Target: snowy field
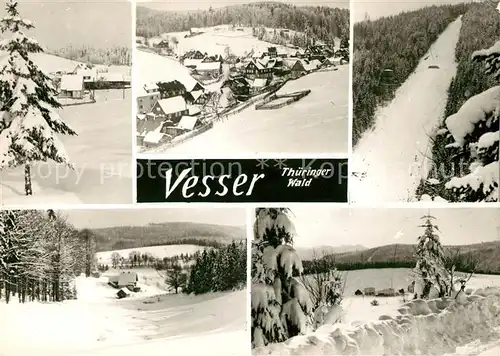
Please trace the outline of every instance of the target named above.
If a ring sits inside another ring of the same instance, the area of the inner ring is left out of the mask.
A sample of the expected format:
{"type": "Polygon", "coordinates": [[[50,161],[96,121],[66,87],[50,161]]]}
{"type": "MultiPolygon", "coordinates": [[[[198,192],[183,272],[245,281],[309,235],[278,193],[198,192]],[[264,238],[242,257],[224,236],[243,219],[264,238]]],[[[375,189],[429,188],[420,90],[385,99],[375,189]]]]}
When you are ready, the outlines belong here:
{"type": "Polygon", "coordinates": [[[192,245],[161,245],[159,246],[152,246],[133,248],[109,251],[99,252],[97,254],[97,259],[100,264],[111,264],[111,255],[115,252],[119,253],[123,257],[128,258],[129,254],[133,251],[137,251],[141,253],[149,253],[157,258],[162,259],[165,257],[169,257],[178,256],[182,254],[193,254],[199,251],[203,251],[205,248],[204,246],[192,245]]]}
{"type": "Polygon", "coordinates": [[[241,31],[233,30],[228,26],[217,26],[215,27],[202,28],[203,34],[187,38],[183,37],[190,32],[167,33],[163,36],[176,37],[179,43],[178,43],[176,51],[179,56],[191,50],[198,50],[202,52],[211,55],[219,54],[224,55],[226,47],[230,48],[231,53],[237,56],[243,56],[253,50],[256,52],[266,52],[269,46],[277,47],[279,53],[284,53],[291,54],[296,52],[296,50],[283,46],[273,44],[268,42],[262,41],[252,36],[252,28],[244,27],[237,27],[241,31]]]}
{"type": "MultiPolygon", "coordinates": [[[[472,278],[467,285],[467,294],[461,294],[454,299],[414,300],[404,303],[401,297],[384,298],[380,297],[362,297],[346,296],[342,304],[346,313],[341,323],[322,326],[315,331],[291,338],[283,343],[273,344],[253,350],[255,355],[330,355],[336,354],[349,355],[422,355],[427,354],[452,356],[461,355],[473,355],[490,356],[497,355],[500,350],[500,318],[498,314],[500,307],[500,276],[478,275],[472,278]],[[374,299],[380,302],[379,306],[371,306],[370,302],[374,299]]],[[[347,274],[346,293],[357,287],[372,286],[376,288],[389,288],[393,282],[396,288],[407,283],[410,269],[379,269],[351,271],[347,274]]]]}
{"type": "MultiPolygon", "coordinates": [[[[98,98],[96,103],[90,104],[64,107],[60,114],[64,121],[77,132],[78,136],[60,136],[71,162],[74,166],[74,170],[53,162],[36,164],[32,166],[33,195],[28,197],[24,196],[24,168],[20,167],[3,171],[0,177],[1,200],[3,205],[44,204],[53,203],[75,204],[84,203],[132,203],[132,173],[131,161],[132,153],[131,102],[129,93],[126,100],[106,100],[98,98]]],[[[122,94],[122,89],[118,96],[122,94]]]]}
{"type": "MultiPolygon", "coordinates": [[[[401,289],[407,290],[408,285],[414,280],[411,270],[406,268],[392,269],[371,269],[348,271],[343,271],[343,277],[345,281],[344,299],[342,306],[345,311],[345,315],[343,319],[343,323],[363,322],[367,322],[371,320],[376,320],[382,315],[396,316],[398,314],[397,310],[403,303],[402,296],[392,297],[356,296],[353,293],[358,289],[363,290],[368,287],[372,287],[378,290],[393,288],[397,291],[401,289]],[[380,304],[377,306],[373,306],[369,303],[375,298],[380,304]]],[[[483,288],[492,286],[496,286],[500,287],[500,276],[494,275],[474,275],[467,285],[467,288],[483,288]]]]}
{"type": "Polygon", "coordinates": [[[431,153],[431,139],[443,118],[447,97],[447,90],[452,79],[456,72],[455,51],[461,26],[461,19],[457,19],[443,32],[420,62],[415,71],[396,92],[394,100],[388,105],[379,109],[375,115],[375,125],[373,131],[367,131],[361,138],[354,150],[351,162],[352,171],[358,175],[350,180],[350,201],[355,202],[383,202],[412,201],[421,178],[426,177],[429,166],[428,158],[431,153]],[[428,67],[438,65],[438,69],[428,67]]]}
{"type": "Polygon", "coordinates": [[[252,106],[218,124],[213,128],[177,146],[170,148],[166,151],[170,154],[198,154],[202,146],[206,155],[226,155],[229,151],[233,154],[261,154],[274,152],[289,153],[320,152],[341,153],[347,153],[348,147],[348,92],[349,70],[347,64],[339,67],[339,71],[320,72],[312,73],[293,81],[288,82],[277,94],[282,94],[294,92],[301,90],[310,89],[311,93],[302,99],[288,106],[274,110],[264,110],[258,111],[252,106]]]}
{"type": "Polygon", "coordinates": [[[15,302],[8,304],[0,303],[0,314],[2,318],[0,325],[0,355],[5,356],[28,356],[43,355],[60,356],[85,355],[90,356],[99,355],[114,356],[145,354],[156,355],[165,354],[182,356],[201,355],[209,350],[212,355],[244,355],[248,353],[248,336],[245,331],[246,323],[246,291],[207,294],[198,296],[168,294],[150,287],[145,287],[145,292],[137,293],[129,298],[118,300],[113,297],[117,290],[110,287],[101,279],[78,277],[77,282],[78,300],[55,303],[34,303],[19,304],[15,302]]]}

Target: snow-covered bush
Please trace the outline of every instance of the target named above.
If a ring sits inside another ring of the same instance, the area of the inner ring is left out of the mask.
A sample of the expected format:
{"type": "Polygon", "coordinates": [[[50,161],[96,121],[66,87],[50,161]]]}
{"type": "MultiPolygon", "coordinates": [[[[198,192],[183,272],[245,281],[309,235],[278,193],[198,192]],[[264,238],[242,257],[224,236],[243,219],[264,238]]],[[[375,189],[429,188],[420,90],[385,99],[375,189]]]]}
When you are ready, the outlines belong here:
{"type": "Polygon", "coordinates": [[[378,306],[379,304],[378,300],[374,299],[369,303],[373,306],[378,306]]]}
{"type": "Polygon", "coordinates": [[[25,166],[25,195],[32,195],[30,164],[34,162],[52,160],[58,163],[70,164],[64,148],[57,134],[76,135],[74,131],[63,122],[56,110],[61,107],[56,98],[57,92],[51,80],[30,58],[30,53],[35,53],[43,51],[37,41],[26,36],[21,29],[31,30],[34,26],[30,21],[21,18],[17,9],[17,0],[8,0],[6,4],[7,15],[0,21],[0,29],[3,36],[11,34],[11,37],[0,41],[0,51],[8,54],[0,63],[0,169],[8,167],[25,166]]]}
{"type": "Polygon", "coordinates": [[[258,208],[256,212],[256,218],[254,226],[254,240],[252,244],[252,288],[251,292],[252,340],[252,347],[259,347],[275,342],[280,342],[299,334],[305,333],[308,327],[312,322],[312,305],[309,294],[297,278],[302,272],[302,261],[293,247],[293,239],[296,234],[289,210],[284,208],[258,208]]]}

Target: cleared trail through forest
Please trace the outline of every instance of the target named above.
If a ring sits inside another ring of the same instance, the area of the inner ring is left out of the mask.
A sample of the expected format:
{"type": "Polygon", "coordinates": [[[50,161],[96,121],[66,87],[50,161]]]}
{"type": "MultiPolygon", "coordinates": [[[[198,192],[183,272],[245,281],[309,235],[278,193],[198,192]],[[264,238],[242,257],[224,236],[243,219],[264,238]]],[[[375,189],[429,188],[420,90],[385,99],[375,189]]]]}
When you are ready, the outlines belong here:
{"type": "Polygon", "coordinates": [[[447,98],[447,91],[452,78],[456,75],[455,49],[458,42],[462,22],[460,17],[448,26],[422,59],[415,70],[396,92],[394,100],[386,106],[377,110],[374,129],[366,132],[353,150],[351,164],[353,176],[350,181],[350,201],[355,202],[393,202],[414,200],[414,195],[421,178],[426,176],[429,164],[430,150],[430,139],[443,117],[447,98]]]}

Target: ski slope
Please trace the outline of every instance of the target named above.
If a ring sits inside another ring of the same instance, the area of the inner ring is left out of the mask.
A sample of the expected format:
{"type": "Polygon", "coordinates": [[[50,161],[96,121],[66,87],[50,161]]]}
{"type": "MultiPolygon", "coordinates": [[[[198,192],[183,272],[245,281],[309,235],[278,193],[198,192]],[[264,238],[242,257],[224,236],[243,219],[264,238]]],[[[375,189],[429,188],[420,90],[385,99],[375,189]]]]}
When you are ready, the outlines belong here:
{"type": "Polygon", "coordinates": [[[0,325],[0,355],[5,356],[26,356],[45,355],[58,356],[97,355],[116,356],[148,354],[153,355],[201,355],[209,350],[211,355],[245,355],[248,351],[248,337],[245,331],[246,323],[246,291],[207,294],[201,295],[166,294],[147,286],[145,293],[137,293],[129,298],[118,300],[112,297],[117,290],[106,285],[103,281],[92,278],[78,277],[77,284],[79,299],[60,303],[31,303],[19,304],[14,301],[10,304],[0,303],[0,314],[2,318],[0,325]]]}
{"type": "Polygon", "coordinates": [[[421,178],[427,176],[428,160],[432,136],[443,117],[447,98],[447,89],[456,72],[455,51],[461,26],[461,19],[457,19],[444,31],[421,60],[413,74],[402,85],[396,92],[395,98],[391,103],[377,110],[374,130],[366,132],[354,148],[351,168],[355,176],[350,179],[350,198],[352,202],[393,202],[414,200],[414,194],[421,178]],[[439,66],[438,70],[428,66],[439,66]]]}
{"type": "Polygon", "coordinates": [[[312,73],[293,81],[288,82],[277,94],[281,94],[310,89],[311,93],[297,102],[279,109],[271,110],[255,110],[253,105],[237,114],[229,117],[223,122],[219,123],[212,129],[165,151],[170,154],[199,154],[201,149],[207,155],[227,155],[227,153],[242,155],[262,154],[279,152],[284,154],[291,153],[313,153],[326,152],[340,154],[348,152],[348,94],[349,76],[348,65],[342,65],[337,71],[319,72],[312,73]]]}
{"type": "Polygon", "coordinates": [[[130,91],[127,92],[126,99],[108,100],[102,97],[95,104],[90,104],[64,107],[60,113],[63,120],[77,132],[78,136],[61,136],[62,141],[69,156],[70,161],[74,166],[74,170],[52,162],[33,164],[32,169],[32,175],[33,195],[28,197],[24,196],[24,167],[3,170],[0,174],[0,201],[2,205],[12,205],[62,203],[67,204],[92,203],[132,203],[132,175],[131,158],[132,152],[131,135],[132,125],[130,116],[131,110],[130,91]]]}

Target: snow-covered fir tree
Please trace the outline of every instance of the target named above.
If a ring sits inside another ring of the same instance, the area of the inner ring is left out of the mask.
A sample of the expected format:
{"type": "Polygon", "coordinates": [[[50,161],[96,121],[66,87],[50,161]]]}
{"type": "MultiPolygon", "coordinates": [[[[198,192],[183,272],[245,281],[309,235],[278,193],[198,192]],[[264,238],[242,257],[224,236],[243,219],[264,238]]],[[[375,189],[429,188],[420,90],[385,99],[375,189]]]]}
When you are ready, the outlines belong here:
{"type": "MultiPolygon", "coordinates": [[[[459,153],[472,161],[468,172],[462,176],[453,177],[445,183],[445,188],[451,192],[452,200],[458,202],[491,202],[499,200],[500,165],[499,156],[499,147],[500,133],[499,129],[500,113],[500,86],[496,86],[472,97],[462,105],[458,112],[448,117],[445,122],[446,128],[455,141],[446,147],[453,149],[459,148],[459,153]]],[[[486,73],[493,75],[499,81],[500,79],[500,40],[489,49],[477,51],[472,56],[474,61],[486,63],[486,73]]]]}
{"type": "Polygon", "coordinates": [[[312,323],[313,317],[312,303],[308,292],[296,277],[300,275],[303,269],[301,260],[293,246],[293,239],[296,234],[289,210],[284,208],[260,208],[256,210],[256,215],[252,253],[252,287],[251,291],[252,341],[252,347],[261,347],[270,343],[281,342],[296,335],[305,333],[312,323]]]}
{"type": "Polygon", "coordinates": [[[434,224],[435,217],[428,214],[420,218],[425,221],[420,227],[424,228],[424,233],[418,237],[418,243],[415,253],[416,263],[415,272],[422,286],[422,295],[417,296],[424,299],[428,298],[432,287],[437,288],[442,294],[447,288],[446,284],[447,278],[444,263],[444,250],[441,244],[438,234],[439,230],[438,226],[434,224]]]}
{"type": "Polygon", "coordinates": [[[0,22],[0,28],[5,39],[0,42],[0,51],[8,53],[6,57],[0,62],[0,169],[8,167],[25,166],[25,195],[32,195],[32,190],[30,166],[33,162],[52,160],[58,163],[69,164],[69,160],[57,134],[77,135],[61,118],[57,111],[61,106],[56,99],[57,92],[51,80],[30,58],[30,53],[35,53],[43,51],[37,41],[28,37],[23,31],[33,29],[33,24],[29,21],[21,18],[17,8],[18,2],[14,0],[7,0],[6,7],[7,14],[0,22]]]}

